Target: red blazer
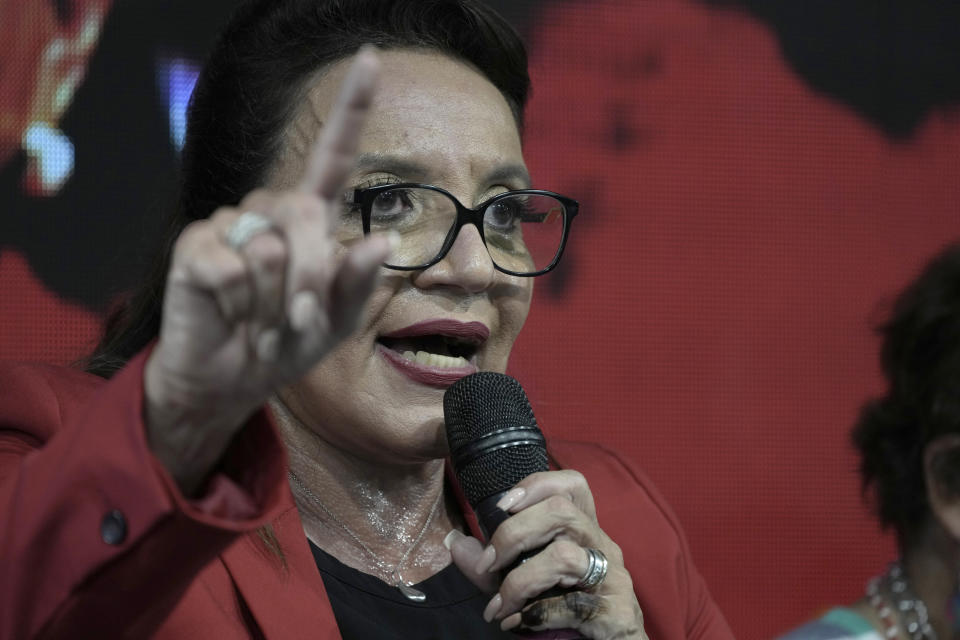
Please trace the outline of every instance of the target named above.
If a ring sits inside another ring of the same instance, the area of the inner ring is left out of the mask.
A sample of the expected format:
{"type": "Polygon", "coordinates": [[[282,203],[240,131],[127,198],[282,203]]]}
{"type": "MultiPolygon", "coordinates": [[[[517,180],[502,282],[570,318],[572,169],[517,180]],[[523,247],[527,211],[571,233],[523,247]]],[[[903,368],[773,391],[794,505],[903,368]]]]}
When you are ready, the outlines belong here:
{"type": "MultiPolygon", "coordinates": [[[[0,365],[0,640],[27,638],[193,638],[205,640],[240,638],[340,638],[337,626],[287,484],[284,447],[267,413],[256,414],[239,435],[200,500],[187,500],[147,447],[141,416],[143,353],[109,382],[73,369],[34,365],[0,365]],[[265,547],[255,530],[270,522],[285,556],[283,563],[265,547]]],[[[694,565],[677,519],[646,477],[634,466],[596,445],[553,442],[549,448],[558,464],[584,472],[594,492],[601,526],[622,547],[651,640],[726,639],[733,636],[694,565]]]]}

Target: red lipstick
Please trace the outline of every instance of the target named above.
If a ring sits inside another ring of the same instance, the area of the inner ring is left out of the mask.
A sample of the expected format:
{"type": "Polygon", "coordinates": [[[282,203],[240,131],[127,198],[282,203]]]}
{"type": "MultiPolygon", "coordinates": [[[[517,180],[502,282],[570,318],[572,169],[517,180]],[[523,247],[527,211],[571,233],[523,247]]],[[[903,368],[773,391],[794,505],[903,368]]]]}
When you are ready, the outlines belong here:
{"type": "MultiPolygon", "coordinates": [[[[490,330],[486,325],[480,322],[465,322],[449,319],[432,319],[413,324],[382,335],[381,340],[399,340],[424,336],[440,336],[478,347],[489,338],[490,330]]],[[[465,366],[453,367],[434,366],[407,359],[397,350],[391,348],[379,342],[377,348],[379,354],[396,369],[410,379],[420,384],[444,388],[448,387],[461,378],[476,372],[478,368],[470,361],[465,366]]]]}
{"type": "Polygon", "coordinates": [[[413,337],[425,335],[442,335],[461,339],[480,345],[489,338],[490,332],[489,328],[483,323],[474,321],[470,322],[463,322],[447,319],[433,319],[420,322],[383,335],[384,338],[394,338],[413,337]]]}
{"type": "Polygon", "coordinates": [[[449,368],[429,366],[405,359],[401,354],[377,343],[377,350],[390,364],[410,379],[421,384],[444,388],[448,387],[458,380],[479,370],[471,363],[464,367],[449,368]]]}

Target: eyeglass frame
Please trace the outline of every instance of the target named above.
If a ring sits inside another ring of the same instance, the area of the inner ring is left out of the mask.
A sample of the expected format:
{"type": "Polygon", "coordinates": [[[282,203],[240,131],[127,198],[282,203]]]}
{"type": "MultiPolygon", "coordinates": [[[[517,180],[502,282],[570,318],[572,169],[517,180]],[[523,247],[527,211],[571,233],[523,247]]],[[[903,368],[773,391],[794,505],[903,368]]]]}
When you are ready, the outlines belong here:
{"type": "Polygon", "coordinates": [[[373,201],[379,194],[393,190],[419,188],[441,193],[454,203],[457,215],[438,254],[428,262],[415,266],[399,266],[383,263],[385,268],[402,271],[413,271],[426,269],[438,263],[444,258],[455,243],[461,229],[467,224],[473,224],[477,230],[495,269],[506,274],[521,277],[536,277],[547,273],[556,268],[563,254],[572,222],[579,211],[579,202],[571,198],[550,191],[534,189],[513,190],[498,194],[481,203],[476,208],[469,208],[464,205],[453,195],[443,188],[423,183],[396,183],[355,189],[352,204],[360,207],[363,232],[365,236],[370,234],[373,201]],[[490,253],[483,229],[483,218],[487,209],[498,201],[516,195],[546,196],[553,198],[563,204],[563,230],[558,249],[551,263],[546,267],[535,272],[525,273],[513,271],[500,266],[490,253]]]}

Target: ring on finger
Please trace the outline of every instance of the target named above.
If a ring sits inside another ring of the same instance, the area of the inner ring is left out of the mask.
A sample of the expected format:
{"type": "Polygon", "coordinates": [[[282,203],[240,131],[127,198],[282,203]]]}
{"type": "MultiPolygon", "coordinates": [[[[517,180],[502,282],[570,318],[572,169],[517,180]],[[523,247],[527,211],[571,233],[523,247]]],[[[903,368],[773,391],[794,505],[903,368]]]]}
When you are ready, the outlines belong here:
{"type": "Polygon", "coordinates": [[[226,230],[224,236],[224,240],[228,246],[239,252],[251,239],[260,234],[275,229],[276,225],[266,216],[256,211],[246,211],[234,220],[226,230]]]}
{"type": "Polygon", "coordinates": [[[577,589],[590,590],[597,588],[604,580],[606,576],[608,568],[608,562],[606,557],[600,549],[590,548],[585,549],[588,556],[588,566],[583,576],[576,585],[577,589]]]}

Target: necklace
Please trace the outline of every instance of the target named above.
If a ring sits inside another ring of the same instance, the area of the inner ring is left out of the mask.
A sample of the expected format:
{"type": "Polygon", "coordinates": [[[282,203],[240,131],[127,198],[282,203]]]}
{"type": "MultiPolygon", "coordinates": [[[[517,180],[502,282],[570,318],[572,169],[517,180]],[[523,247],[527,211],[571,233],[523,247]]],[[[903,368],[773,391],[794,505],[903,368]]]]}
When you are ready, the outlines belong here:
{"type": "Polygon", "coordinates": [[[400,570],[414,549],[418,546],[434,518],[443,494],[442,487],[433,505],[431,510],[414,541],[395,565],[391,566],[377,555],[367,544],[331,511],[324,504],[292,471],[288,471],[290,477],[300,489],[307,496],[329,517],[340,527],[344,530],[353,541],[374,560],[380,570],[393,578],[395,587],[409,600],[423,603],[426,599],[426,594],[415,588],[409,583],[403,580],[400,570]]]}
{"type": "Polygon", "coordinates": [[[891,639],[898,637],[901,624],[910,640],[937,640],[936,633],[930,624],[926,603],[913,593],[899,562],[892,562],[885,574],[871,579],[867,586],[866,594],[870,603],[885,626],[884,634],[886,638],[891,639]],[[894,616],[894,608],[899,616],[894,616]]]}

